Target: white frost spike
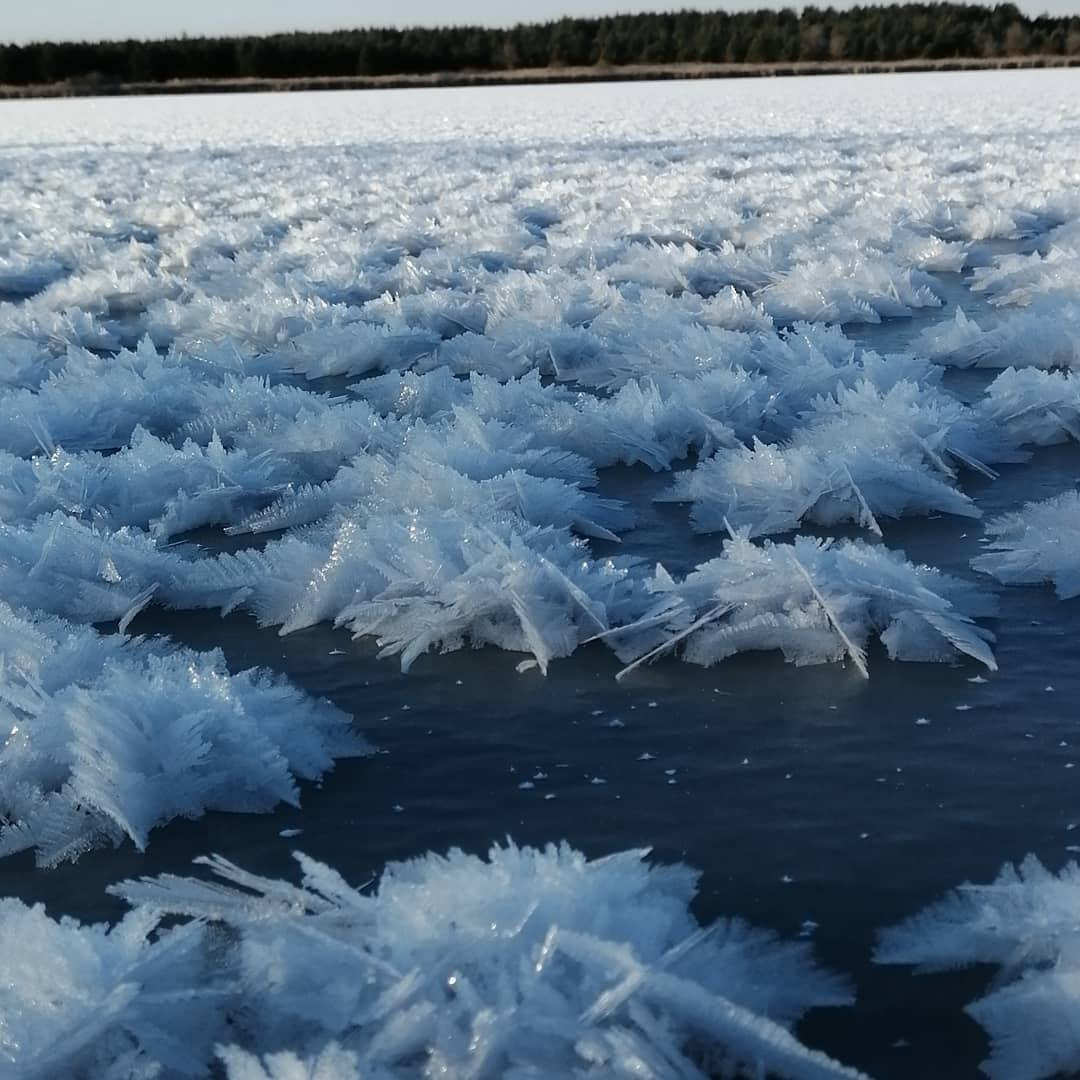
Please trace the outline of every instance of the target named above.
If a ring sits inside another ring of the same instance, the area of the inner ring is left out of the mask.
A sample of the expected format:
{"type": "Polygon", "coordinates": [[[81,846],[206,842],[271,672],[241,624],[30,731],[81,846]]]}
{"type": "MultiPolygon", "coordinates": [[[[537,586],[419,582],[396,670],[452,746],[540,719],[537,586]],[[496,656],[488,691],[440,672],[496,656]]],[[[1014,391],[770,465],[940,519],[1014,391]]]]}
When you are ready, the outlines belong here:
{"type": "Polygon", "coordinates": [[[993,519],[986,524],[985,530],[991,541],[985,552],[971,561],[973,569],[990,574],[1005,584],[1028,584],[1052,582],[1059,598],[1069,599],[1080,594],[1080,492],[1070,491],[1050,499],[1026,504],[1022,510],[993,519]]]}
{"type": "Polygon", "coordinates": [[[1017,869],[1007,864],[992,885],[964,884],[946,899],[882,934],[874,959],[881,964],[917,964],[919,971],[940,971],[977,964],[999,964],[1000,975],[987,994],[966,1009],[987,1030],[992,1040],[992,1053],[982,1070],[995,1080],[1039,1080],[1080,1070],[1080,919],[1080,868],[1069,862],[1056,877],[1032,855],[1017,869]]]}
{"type": "Polygon", "coordinates": [[[157,590],[157,584],[152,584],[136,595],[128,608],[120,618],[117,629],[120,634],[126,634],[130,624],[139,613],[149,604],[157,590]]]}
{"type": "Polygon", "coordinates": [[[864,679],[869,679],[869,675],[864,650],[854,644],[844,629],[840,621],[815,583],[810,573],[792,548],[791,558],[794,565],[806,582],[829,621],[843,642],[848,655],[864,679]]]}
{"type": "MultiPolygon", "coordinates": [[[[620,681],[639,666],[650,662],[665,652],[676,647],[678,643],[708,624],[726,615],[735,605],[720,603],[679,632],[619,671],[616,675],[616,680],[620,681]]],[[[641,621],[628,627],[618,628],[607,633],[612,636],[623,630],[633,630],[655,625],[668,620],[668,613],[666,612],[661,616],[655,616],[650,619],[641,621]]]]}
{"type": "Polygon", "coordinates": [[[457,851],[388,866],[373,893],[355,891],[322,864],[303,858],[304,880],[300,888],[247,873],[223,859],[202,860],[222,882],[166,876],[121,884],[110,890],[152,916],[187,916],[224,923],[235,945],[215,953],[215,976],[243,989],[225,1061],[234,1077],[318,1076],[317,1062],[328,1061],[366,1077],[396,1077],[434,1072],[456,1078],[507,1075],[510,1070],[557,1075],[623,1076],[625,1061],[641,1062],[636,1075],[660,1079],[699,1076],[705,1067],[817,1080],[861,1075],[800,1044],[788,1029],[809,1007],[848,1003],[844,984],[813,966],[806,943],[786,943],[735,920],[721,920],[703,933],[688,910],[697,876],[684,866],[650,868],[634,850],[591,862],[565,845],[537,850],[507,844],[481,859],[457,851]],[[285,1042],[297,1052],[255,1059],[285,1042]]]}
{"type": "Polygon", "coordinates": [[[844,474],[860,508],[859,524],[868,529],[880,539],[883,535],[882,531],[866,498],[852,477],[850,467],[845,464],[844,474]]]}

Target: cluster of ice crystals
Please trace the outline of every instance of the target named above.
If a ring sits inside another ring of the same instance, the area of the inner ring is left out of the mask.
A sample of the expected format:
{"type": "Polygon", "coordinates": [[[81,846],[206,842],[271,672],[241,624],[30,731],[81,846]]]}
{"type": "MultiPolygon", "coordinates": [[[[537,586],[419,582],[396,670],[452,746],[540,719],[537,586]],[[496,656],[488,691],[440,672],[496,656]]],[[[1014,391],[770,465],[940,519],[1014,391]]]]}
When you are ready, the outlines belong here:
{"type": "Polygon", "coordinates": [[[1043,241],[1044,251],[998,256],[988,265],[974,268],[971,289],[985,295],[999,310],[996,317],[985,327],[969,317],[958,306],[954,318],[925,330],[915,345],[920,351],[938,362],[960,367],[1075,368],[1080,360],[1080,237],[1075,219],[1050,230],[1043,241]]]}
{"type": "Polygon", "coordinates": [[[84,926],[68,918],[53,921],[40,904],[30,908],[15,899],[1,899],[0,928],[5,944],[5,977],[0,987],[0,1075],[7,1080],[42,1080],[61,1076],[79,1080],[143,1080],[162,1075],[174,1078],[202,1076],[213,1049],[224,993],[203,979],[207,934],[196,922],[167,931],[159,928],[159,917],[147,911],[132,912],[112,928],[101,925],[84,926]]]}
{"type": "Polygon", "coordinates": [[[50,919],[41,908],[0,900],[8,977],[0,987],[0,1076],[125,1080],[205,1076],[219,1056],[231,1077],[399,1078],[438,1075],[456,1078],[539,1074],[655,1078],[741,1073],[814,1080],[862,1075],[801,1044],[789,1029],[808,1009],[850,1003],[844,981],[815,966],[806,942],[788,943],[729,918],[702,929],[688,911],[698,876],[685,866],[651,867],[640,850],[590,861],[565,844],[538,850],[507,844],[482,859],[455,851],[388,866],[374,891],[356,890],[330,867],[301,855],[302,885],[256,876],[218,857],[202,860],[214,878],[157,877],[112,887],[134,909],[113,929],[50,919]]]}
{"type": "MultiPolygon", "coordinates": [[[[565,844],[539,850],[507,844],[481,858],[455,851],[388,866],[373,891],[356,890],[330,867],[301,855],[302,885],[256,876],[218,857],[202,860],[214,878],[161,877],[120,884],[110,889],[136,908],[119,930],[140,919],[144,936],[157,919],[176,916],[193,920],[161,937],[145,938],[129,979],[143,971],[142,996],[152,1002],[161,988],[152,973],[154,959],[182,934],[204,935],[203,970],[184,973],[196,1010],[213,1001],[217,1013],[191,1048],[187,1068],[192,1076],[208,1064],[199,1054],[212,1037],[232,1077],[478,1077],[552,1075],[668,1077],[740,1072],[817,1080],[861,1075],[800,1044],[789,1028],[810,1007],[844,1005],[851,1000],[844,982],[814,966],[806,943],[788,943],[732,919],[701,928],[689,912],[697,875],[684,866],[654,867],[642,861],[647,852],[631,851],[591,861],[565,844]]],[[[154,1029],[142,1031],[137,1016],[122,1013],[116,1023],[103,1016],[98,1043],[116,1038],[119,1027],[149,1068],[155,1058],[154,1029]]],[[[37,1016],[13,987],[7,1023],[14,1033],[37,1016]]],[[[83,934],[114,967],[112,936],[93,928],[83,934]]],[[[159,975],[180,998],[173,965],[159,975]]],[[[54,937],[77,932],[72,924],[44,928],[54,937]]],[[[43,918],[14,904],[9,918],[43,918]]],[[[183,1031],[188,1008],[178,1002],[176,1027],[183,1031]]]]}
{"type": "Polygon", "coordinates": [[[750,529],[750,536],[795,530],[804,520],[828,527],[851,521],[882,536],[878,518],[936,511],[977,518],[981,513],[971,500],[953,485],[956,465],[994,474],[976,455],[996,461],[1020,458],[1013,440],[984,431],[979,414],[942,392],[904,380],[884,391],[865,379],[812,402],[795,434],[780,447],[755,438],[752,445],[722,448],[691,471],[680,473],[663,500],[692,502],[691,522],[697,531],[711,532],[734,527],[750,529]]]}
{"type": "Polygon", "coordinates": [[[117,620],[122,633],[133,618],[160,592],[166,600],[176,594],[169,586],[186,563],[178,554],[159,548],[153,538],[144,531],[126,527],[115,530],[91,524],[58,510],[25,525],[0,523],[0,595],[15,606],[31,608],[90,624],[117,620]]]}
{"type": "Polygon", "coordinates": [[[957,307],[954,318],[928,328],[914,342],[916,350],[937,362],[956,367],[1014,368],[1072,368],[1080,366],[1080,305],[1075,301],[1056,297],[1040,299],[1027,308],[1001,315],[991,326],[984,327],[957,307]]]}
{"type": "Polygon", "coordinates": [[[860,252],[858,257],[847,259],[839,255],[800,261],[761,292],[765,310],[776,320],[787,323],[801,318],[812,322],[845,323],[861,322],[878,323],[884,317],[909,316],[915,308],[940,307],[941,301],[934,291],[930,276],[915,270],[900,270],[895,263],[860,252]]]}
{"type": "Polygon", "coordinates": [[[332,768],[334,757],[366,753],[366,743],[350,731],[349,718],[329,703],[313,701],[280,677],[256,670],[230,675],[220,652],[200,653],[161,642],[100,633],[55,619],[32,618],[0,604],[0,856],[31,848],[44,866],[75,858],[96,845],[128,838],[142,851],[152,828],[178,816],[196,817],[207,810],[266,811],[282,801],[298,803],[297,778],[314,779],[332,768]]]}
{"type": "Polygon", "coordinates": [[[990,541],[985,553],[972,560],[972,566],[1007,584],[1026,584],[1052,582],[1059,597],[1065,600],[1080,595],[1080,492],[1070,491],[1053,498],[1027,504],[1019,511],[1003,515],[988,522],[985,529],[990,541]]]}
{"type": "Polygon", "coordinates": [[[1001,972],[989,992],[966,1009],[987,1030],[992,1040],[992,1054],[981,1068],[995,1080],[1037,1080],[1080,1071],[1080,882],[1080,868],[1070,862],[1056,877],[1031,855],[1017,869],[1007,864],[991,885],[964,884],[949,897],[883,934],[875,959],[882,964],[917,964],[922,971],[939,971],[980,964],[996,964],[1001,972]]]}
{"type": "Polygon", "coordinates": [[[1001,373],[987,388],[985,397],[978,403],[978,411],[986,424],[995,426],[1002,436],[1022,443],[1043,446],[1065,442],[1071,439],[1080,441],[1080,377],[1068,371],[1045,371],[1032,368],[1009,368],[1001,373]]]}
{"type": "Polygon", "coordinates": [[[110,456],[92,452],[72,454],[61,448],[27,459],[0,453],[0,519],[9,522],[28,522],[57,510],[113,528],[132,525],[148,530],[155,537],[162,539],[202,526],[232,522],[244,506],[259,505],[286,488],[296,471],[285,462],[272,460],[267,453],[252,455],[243,450],[226,451],[216,434],[206,448],[187,441],[179,450],[141,428],[135,428],[126,447],[110,456]]]}
{"type": "Polygon", "coordinates": [[[868,676],[866,648],[872,636],[878,636],[893,660],[948,661],[963,653],[996,670],[990,645],[992,634],[973,623],[973,618],[994,613],[994,599],[980,594],[971,585],[927,567],[917,567],[888,549],[859,542],[836,543],[798,536],[792,544],[755,544],[738,534],[724,544],[723,555],[700,566],[679,583],[659,566],[649,588],[656,600],[638,621],[607,634],[621,658],[634,661],[624,672],[681,646],[684,660],[708,666],[746,650],[780,650],[788,660],[798,665],[847,660],[864,676],[868,676]]]}
{"type": "Polygon", "coordinates": [[[270,543],[263,552],[243,552],[187,564],[184,596],[227,611],[240,604],[254,612],[263,625],[280,625],[284,634],[325,620],[351,628],[356,635],[376,635],[386,655],[401,654],[403,669],[432,646],[447,652],[468,643],[531,653],[543,669],[552,657],[568,656],[583,639],[636,612],[641,602],[634,559],[589,559],[586,547],[563,529],[525,525],[516,515],[489,510],[482,516],[449,507],[406,513],[397,518],[368,520],[349,512],[339,512],[323,527],[270,543]]]}
{"type": "Polygon", "coordinates": [[[1058,229],[1049,233],[1048,250],[1044,255],[1037,251],[1027,255],[1019,254],[998,257],[992,266],[976,268],[973,273],[972,290],[985,293],[992,304],[1003,306],[1024,306],[1048,295],[1059,294],[1075,296],[1080,287],[1080,236],[1072,229],[1058,229]]]}

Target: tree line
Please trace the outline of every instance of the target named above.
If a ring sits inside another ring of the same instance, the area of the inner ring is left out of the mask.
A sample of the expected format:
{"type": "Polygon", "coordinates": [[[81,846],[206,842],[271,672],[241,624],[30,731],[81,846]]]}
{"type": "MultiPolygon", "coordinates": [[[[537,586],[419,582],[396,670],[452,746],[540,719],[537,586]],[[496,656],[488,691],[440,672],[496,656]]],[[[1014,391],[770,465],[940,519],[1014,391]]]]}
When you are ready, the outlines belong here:
{"type": "Polygon", "coordinates": [[[351,30],[224,38],[190,37],[148,41],[52,42],[0,46],[0,84],[20,86],[69,82],[132,83],[202,80],[418,75],[446,72],[511,71],[524,68],[678,63],[765,63],[807,61],[884,61],[1037,55],[1080,56],[1080,16],[1027,18],[1011,3],[989,7],[944,3],[857,7],[842,11],[817,7],[732,13],[687,11],[592,18],[564,18],[542,24],[521,24],[510,28],[456,27],[351,30]]]}

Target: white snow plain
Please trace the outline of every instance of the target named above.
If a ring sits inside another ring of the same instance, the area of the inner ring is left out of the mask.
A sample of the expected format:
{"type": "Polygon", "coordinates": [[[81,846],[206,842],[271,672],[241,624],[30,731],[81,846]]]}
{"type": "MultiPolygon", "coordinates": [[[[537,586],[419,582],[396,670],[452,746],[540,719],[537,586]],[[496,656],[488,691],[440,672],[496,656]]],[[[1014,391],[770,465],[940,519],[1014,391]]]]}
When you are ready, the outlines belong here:
{"type": "MultiPolygon", "coordinates": [[[[1080,76],[1062,71],[671,84],[0,103],[0,704],[3,852],[32,847],[44,863],[127,837],[141,847],[155,824],[210,808],[265,809],[363,745],[340,713],[263,674],[229,674],[221,657],[125,636],[145,605],[247,611],[284,634],[325,620],[374,639],[407,670],[425,651],[489,645],[528,655],[541,670],[591,641],[612,647],[625,669],[671,654],[709,665],[748,649],[780,650],[795,665],[844,660],[866,676],[874,638],[897,660],[976,660],[992,669],[993,587],[914,565],[888,545],[891,519],[907,514],[982,515],[964,480],[1080,434],[1080,76]],[[653,561],[596,552],[634,530],[635,508],[604,495],[604,470],[620,463],[673,474],[659,498],[688,506],[685,529],[717,535],[715,556],[680,578],[653,561]],[[903,352],[879,356],[842,329],[942,307],[941,276],[967,269],[992,314],[943,313],[903,352]],[[1001,369],[973,400],[948,390],[946,367],[1001,369]],[[274,534],[265,545],[214,553],[217,537],[274,534]]],[[[484,863],[458,855],[388,870],[376,896],[363,896],[312,862],[303,891],[212,863],[229,887],[170,880],[121,888],[136,910],[114,929],[82,928],[5,900],[0,933],[22,948],[0,1017],[0,1075],[200,1075],[220,1042],[225,1066],[236,1078],[373,1075],[481,1075],[691,1076],[733,1064],[795,1077],[856,1075],[798,1046],[780,1025],[845,995],[797,955],[733,923],[696,938],[685,871],[642,871],[634,854],[592,865],[566,849],[538,853],[503,848],[484,863]],[[197,918],[163,931],[163,913],[197,918]],[[316,977],[319,1015],[304,1012],[316,977]],[[242,1005],[227,1032],[223,1002],[242,1005]]],[[[1063,597],[1075,592],[1076,497],[990,522],[993,547],[974,564],[1005,582],[1054,581],[1063,597]]],[[[1064,977],[1052,1006],[1075,1015],[1064,977]]],[[[1032,1056],[1008,1075],[1045,1075],[1032,1056]]]]}

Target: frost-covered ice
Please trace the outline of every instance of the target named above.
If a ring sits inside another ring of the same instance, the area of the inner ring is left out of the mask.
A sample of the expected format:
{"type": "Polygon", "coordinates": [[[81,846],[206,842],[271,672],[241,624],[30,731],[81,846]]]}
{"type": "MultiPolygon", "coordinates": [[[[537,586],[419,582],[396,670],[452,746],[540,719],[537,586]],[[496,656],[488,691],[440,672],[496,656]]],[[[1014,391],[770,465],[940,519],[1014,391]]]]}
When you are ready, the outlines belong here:
{"type": "MultiPolygon", "coordinates": [[[[867,674],[866,647],[878,638],[892,659],[995,662],[981,619],[993,613],[993,593],[909,562],[888,544],[894,517],[943,513],[979,517],[966,480],[1080,433],[1080,399],[1074,374],[1080,206],[1075,180],[1077,99],[1072,73],[1010,74],[1011,108],[992,106],[983,75],[804,84],[707,84],[275,97],[271,122],[255,98],[1,104],[0,251],[0,593],[12,607],[7,633],[52,640],[47,657],[6,661],[5,678],[36,686],[59,643],[83,633],[49,618],[128,627],[147,606],[246,612],[286,633],[326,621],[373,640],[407,670],[425,651],[490,646],[525,654],[542,669],[592,642],[612,647],[628,669],[665,656],[709,665],[749,649],[778,650],[795,664],[846,661],[867,674]],[[610,545],[633,537],[642,509],[606,495],[606,470],[617,464],[673,474],[659,498],[690,504],[683,528],[718,534],[716,556],[676,577],[651,553],[619,556],[610,545]],[[845,333],[844,326],[918,314],[930,323],[916,349],[882,355],[845,333]],[[942,276],[968,267],[996,322],[943,312],[942,276]],[[943,364],[1008,366],[968,404],[945,388],[943,364]],[[771,534],[861,526],[869,540],[750,542],[771,534]],[[804,136],[826,114],[827,137],[804,136]]],[[[122,788],[150,738],[131,703],[147,693],[173,699],[175,734],[195,756],[263,721],[274,753],[246,766],[265,806],[341,753],[329,714],[296,696],[291,734],[244,695],[270,692],[264,683],[163,645],[90,635],[102,657],[18,704],[45,724],[23,758],[7,743],[9,847],[17,831],[47,859],[81,834],[33,823],[43,807],[98,807],[84,839],[127,834],[141,845],[154,822],[226,799],[227,774],[151,803],[122,788]],[[92,799],[76,746],[108,734],[115,767],[92,799]],[[196,740],[179,702],[213,684],[225,688],[196,740]]],[[[1044,527],[990,524],[997,541],[979,566],[1014,578],[1059,529],[1047,515],[1044,527]]],[[[1053,554],[1038,555],[1038,574],[1063,580],[1053,554]]],[[[205,760],[242,767],[218,749],[205,760]]]]}
{"type": "Polygon", "coordinates": [[[807,942],[787,942],[728,918],[702,929],[688,910],[698,875],[685,866],[650,866],[638,850],[591,861],[565,844],[538,850],[507,844],[480,858],[455,851],[388,866],[374,890],[354,889],[332,868],[301,855],[302,885],[250,875],[220,857],[203,860],[213,877],[181,878],[170,875],[119,884],[112,889],[135,909],[111,930],[52,919],[16,901],[0,901],[0,934],[12,944],[0,997],[0,1076],[203,1076],[210,1068],[215,1045],[232,1078],[308,1076],[381,1078],[514,1076],[697,1077],[742,1067],[746,1074],[821,1080],[862,1075],[799,1043],[789,1029],[809,1008],[850,1003],[846,983],[814,965],[807,942]]]}
{"type": "MultiPolygon", "coordinates": [[[[1000,364],[1054,305],[1062,314],[1040,348],[1039,368],[1066,364],[1076,297],[1077,203],[1071,141],[1047,137],[1047,122],[1066,133],[1076,110],[1070,73],[1011,75],[1011,109],[988,107],[981,77],[813,86],[813,107],[784,87],[723,85],[300,96],[277,100],[271,125],[252,99],[3,106],[9,169],[2,177],[0,337],[0,581],[12,602],[80,620],[130,620],[144,604],[247,609],[286,632],[326,619],[375,638],[406,667],[426,649],[488,644],[531,653],[541,667],[597,636],[632,656],[649,638],[623,628],[654,617],[656,567],[626,558],[597,558],[588,544],[632,534],[634,510],[597,492],[614,463],[665,470],[697,457],[664,497],[689,503],[692,528],[755,535],[854,524],[887,541],[890,519],[917,513],[979,514],[963,479],[1077,431],[1071,381],[1058,371],[1004,372],[983,401],[964,406],[942,387],[940,362],[1000,364]],[[937,278],[973,263],[975,284],[1005,316],[986,330],[956,317],[925,333],[926,349],[885,357],[855,343],[837,325],[903,317],[942,305],[937,278]],[[226,555],[165,542],[206,527],[237,536],[285,532],[264,548],[226,555]],[[1029,252],[987,256],[986,242],[1028,238],[1029,252]],[[828,114],[831,135],[815,142],[798,134],[828,114]]],[[[697,631],[683,655],[715,660],[739,647],[781,647],[796,662],[859,656],[868,634],[884,634],[892,656],[946,659],[958,647],[989,659],[978,633],[934,626],[913,593],[884,610],[865,577],[856,588],[815,576],[812,600],[800,572],[769,578],[768,595],[739,592],[738,633],[711,653],[697,631]],[[874,614],[849,620],[836,589],[874,614]],[[747,633],[781,618],[777,635],[747,633]]],[[[706,613],[685,600],[670,634],[706,613]]],[[[711,562],[679,588],[693,595],[711,562]]],[[[959,618],[987,610],[964,597],[959,618]]],[[[881,554],[884,575],[903,563],[881,554]]]]}
{"type": "MultiPolygon", "coordinates": [[[[627,674],[660,659],[712,665],[748,650],[776,650],[796,665],[843,662],[866,676],[875,642],[894,660],[995,663],[988,629],[997,587],[988,577],[961,580],[908,560],[896,545],[897,517],[981,514],[979,490],[1040,447],[1080,439],[1080,100],[1074,71],[811,80],[302,95],[255,97],[0,103],[0,724],[0,851],[31,849],[46,864],[125,837],[141,848],[157,824],[212,808],[267,810],[362,745],[339,712],[265,673],[229,673],[222,656],[126,636],[147,606],[246,612],[284,634],[327,621],[371,640],[408,670],[426,651],[495,646],[523,672],[582,650],[612,648],[627,674]],[[916,319],[923,330],[901,351],[870,348],[869,323],[916,319]],[[656,521],[670,523],[674,549],[696,530],[701,562],[669,573],[656,521]],[[633,469],[666,475],[648,491],[675,506],[658,511],[625,482],[633,469]],[[963,271],[984,311],[949,309],[963,271]],[[993,368],[965,376],[963,401],[950,367],[993,368]]],[[[807,951],[726,920],[703,932],[688,913],[694,878],[684,869],[648,870],[635,852],[591,863],[567,848],[536,852],[507,847],[481,861],[458,854],[391,867],[370,894],[307,859],[302,889],[210,861],[217,881],[164,878],[120,887],[135,910],[112,931],[53,922],[40,910],[0,901],[0,933],[14,978],[0,980],[0,1076],[172,1077],[225,1069],[234,1077],[469,1075],[695,1076],[741,1062],[750,1075],[854,1076],[796,1043],[789,1028],[808,1007],[847,1001],[845,988],[810,965],[807,951]]],[[[1053,580],[1062,596],[1077,592],[1075,495],[990,520],[988,549],[974,564],[1005,581],[1053,580]]],[[[1069,926],[1026,977],[988,1000],[1032,987],[1067,1026],[1069,926]]],[[[957,960],[995,958],[1001,919],[957,960]]],[[[1014,1062],[1009,1013],[996,1054],[1014,1062]]],[[[996,1005],[978,1016],[998,1034],[996,1005]]]]}
{"type": "Polygon", "coordinates": [[[972,566],[1007,584],[1026,584],[1052,582],[1059,597],[1066,600],[1080,594],[1080,492],[1070,491],[1054,498],[1027,504],[1020,510],[989,521],[984,528],[991,540],[985,553],[972,560],[972,566]]]}
{"type": "Polygon", "coordinates": [[[1032,855],[1018,869],[1007,864],[992,885],[963,884],[951,896],[883,934],[875,959],[882,964],[913,964],[925,973],[982,964],[999,966],[998,978],[986,994],[966,1009],[986,1029],[992,1040],[992,1054],[982,1068],[994,1080],[1037,1080],[1080,1071],[1080,931],[1080,870],[1074,862],[1066,865],[1058,876],[1051,873],[1032,855]]]}
{"type": "MultiPolygon", "coordinates": [[[[913,514],[980,515],[963,479],[1080,432],[1080,410],[1072,376],[1059,370],[1006,370],[969,406],[943,389],[940,363],[1005,363],[1019,342],[1040,354],[1014,358],[1042,369],[1066,364],[1076,295],[1077,203],[1071,142],[1045,138],[1049,105],[1063,134],[1076,111],[1070,73],[1015,75],[1010,110],[987,108],[981,76],[905,82],[863,82],[857,103],[843,81],[813,87],[834,128],[827,141],[801,139],[810,113],[785,87],[716,85],[278,98],[269,132],[252,100],[132,102],[3,106],[13,168],[2,177],[5,302],[0,303],[0,580],[10,601],[82,621],[131,620],[145,604],[248,610],[286,632],[326,619],[376,639],[407,668],[424,650],[488,644],[531,653],[541,667],[597,637],[633,658],[686,638],[685,657],[710,662],[742,647],[781,647],[792,660],[859,658],[869,634],[883,634],[892,656],[946,659],[958,648],[993,663],[970,619],[990,607],[911,566],[901,571],[937,596],[931,603],[907,585],[886,604],[874,599],[904,562],[878,552],[879,582],[814,569],[772,547],[737,549],[776,566],[762,592],[729,582],[736,547],[672,587],[682,598],[661,629],[655,594],[667,573],[638,559],[595,557],[588,541],[614,541],[634,531],[634,509],[598,493],[614,463],[666,470],[696,458],[661,497],[689,503],[693,529],[755,535],[855,524],[887,542],[890,519],[913,514]],[[836,324],[903,317],[941,305],[937,278],[974,263],[973,283],[1004,315],[984,329],[960,313],[927,330],[915,352],[884,356],[857,344],[836,324]],[[232,535],[283,533],[264,547],[225,555],[167,541],[207,527],[232,535]],[[987,242],[1028,238],[1027,253],[987,255],[987,242]],[[737,605],[720,624],[687,629],[714,606],[737,605]]],[[[827,559],[864,551],[838,544],[827,559]]]]}
{"type": "Polygon", "coordinates": [[[128,838],[142,851],[151,829],[177,816],[196,817],[208,810],[267,811],[282,801],[298,804],[297,779],[316,779],[332,768],[335,757],[367,753],[366,743],[350,730],[350,718],[327,702],[315,702],[280,677],[256,670],[230,675],[220,652],[199,653],[164,642],[102,634],[55,619],[29,618],[0,601],[0,831],[0,856],[33,848],[40,865],[77,858],[91,847],[128,838]]]}

